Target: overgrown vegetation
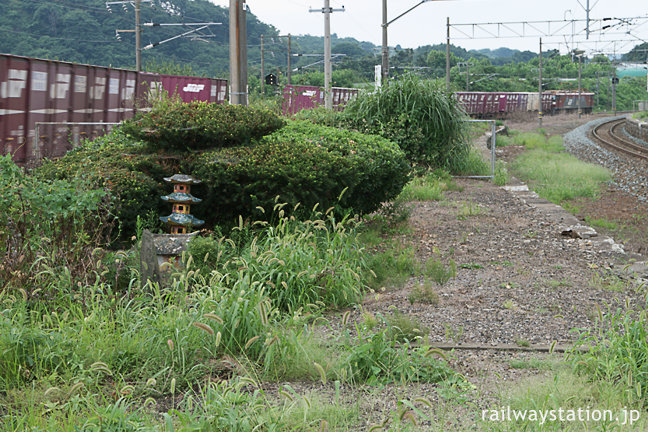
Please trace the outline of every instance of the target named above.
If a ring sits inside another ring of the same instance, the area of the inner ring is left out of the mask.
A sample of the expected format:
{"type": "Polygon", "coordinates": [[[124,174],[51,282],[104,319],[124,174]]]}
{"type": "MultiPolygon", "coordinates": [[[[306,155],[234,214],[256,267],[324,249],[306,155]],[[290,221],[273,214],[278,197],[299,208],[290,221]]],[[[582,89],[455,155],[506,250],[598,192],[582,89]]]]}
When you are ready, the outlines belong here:
{"type": "Polygon", "coordinates": [[[381,135],[397,143],[411,161],[429,166],[448,169],[455,171],[469,152],[469,146],[466,140],[462,112],[453,96],[446,93],[435,81],[421,80],[411,75],[407,75],[391,82],[374,93],[362,93],[348,104],[343,113],[344,119],[353,127],[363,132],[381,135]]]}
{"type": "Polygon", "coordinates": [[[318,203],[323,210],[333,206],[338,215],[369,213],[397,195],[409,178],[409,166],[402,152],[385,138],[316,125],[309,122],[292,122],[276,131],[284,122],[268,110],[233,106],[221,106],[198,103],[184,104],[177,100],[162,98],[150,113],[144,114],[111,133],[85,145],[56,161],[50,161],[37,171],[42,178],[72,181],[77,176],[84,176],[92,187],[109,191],[113,204],[113,213],[119,218],[121,238],[129,238],[135,233],[137,217],[167,211],[161,200],[151,199],[168,193],[169,188],[162,179],[178,172],[190,173],[203,181],[193,192],[204,201],[192,211],[196,216],[207,221],[208,225],[234,226],[238,217],[258,219],[264,217],[257,207],[269,209],[275,205],[277,196],[292,209],[300,203],[301,209],[294,215],[308,217],[310,210],[318,203]]]}

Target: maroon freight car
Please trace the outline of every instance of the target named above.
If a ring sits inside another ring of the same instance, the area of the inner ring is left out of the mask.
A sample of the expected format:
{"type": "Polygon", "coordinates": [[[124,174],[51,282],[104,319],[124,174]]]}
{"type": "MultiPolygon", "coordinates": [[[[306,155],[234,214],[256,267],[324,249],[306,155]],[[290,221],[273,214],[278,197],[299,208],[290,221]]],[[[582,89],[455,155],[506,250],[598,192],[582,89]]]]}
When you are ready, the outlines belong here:
{"type": "MultiPolygon", "coordinates": [[[[284,87],[283,94],[283,113],[286,115],[291,115],[305,109],[310,109],[324,105],[324,97],[325,93],[323,88],[312,86],[293,86],[289,85],[284,87]]],[[[358,94],[359,89],[351,88],[332,87],[332,101],[333,109],[338,110],[342,110],[348,101],[358,94]]]]}
{"type": "Polygon", "coordinates": [[[43,157],[58,157],[76,145],[84,138],[93,138],[105,132],[108,127],[105,123],[117,123],[134,115],[137,107],[146,100],[150,90],[162,88],[170,93],[177,92],[184,101],[201,100],[222,104],[227,98],[227,80],[140,73],[128,70],[79,64],[0,54],[0,155],[11,154],[14,161],[22,162],[43,157]]]}
{"type": "Polygon", "coordinates": [[[578,91],[557,91],[552,93],[554,101],[553,106],[553,111],[557,113],[560,112],[578,111],[580,109],[585,113],[591,113],[593,107],[595,94],[588,92],[580,92],[580,105],[579,102],[579,95],[578,91]]]}
{"type": "MultiPolygon", "coordinates": [[[[540,97],[538,93],[524,92],[456,92],[455,96],[466,113],[473,116],[482,117],[503,117],[509,114],[519,112],[537,112],[540,104],[539,101],[540,97]]],[[[545,113],[551,112],[552,104],[552,95],[548,93],[543,93],[542,98],[542,108],[545,113]]]]}

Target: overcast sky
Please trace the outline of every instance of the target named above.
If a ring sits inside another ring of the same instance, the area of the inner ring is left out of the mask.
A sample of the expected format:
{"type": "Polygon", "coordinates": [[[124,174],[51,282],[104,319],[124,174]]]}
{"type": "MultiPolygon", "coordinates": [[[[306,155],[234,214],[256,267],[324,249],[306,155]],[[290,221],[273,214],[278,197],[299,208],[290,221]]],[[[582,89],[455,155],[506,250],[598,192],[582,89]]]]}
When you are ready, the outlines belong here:
{"type": "MultiPolygon", "coordinates": [[[[419,46],[445,43],[446,33],[446,16],[452,24],[488,23],[527,21],[585,19],[585,11],[577,0],[459,0],[439,1],[433,0],[421,5],[389,26],[389,46],[395,46],[399,44],[404,48],[415,48],[419,46]]],[[[610,34],[630,31],[636,37],[642,39],[631,43],[605,44],[583,43],[572,45],[569,37],[542,38],[546,49],[557,48],[564,52],[576,47],[597,50],[626,52],[639,42],[648,41],[648,0],[590,0],[591,19],[610,17],[624,18],[645,17],[629,27],[621,26],[605,30],[608,34],[602,37],[598,31],[590,35],[590,40],[619,40],[632,38],[627,35],[610,34]]],[[[309,13],[310,8],[322,9],[323,0],[247,0],[250,9],[261,21],[274,26],[283,34],[300,34],[323,35],[323,17],[321,12],[309,13]]],[[[331,0],[331,6],[335,8],[345,7],[346,11],[333,13],[331,20],[331,31],[341,37],[353,37],[361,41],[368,41],[381,45],[382,0],[331,0]]],[[[471,32],[470,27],[451,28],[452,43],[470,49],[507,47],[537,52],[539,42],[538,37],[522,38],[459,40],[460,31],[471,32]]],[[[419,2],[420,0],[388,0],[388,19],[394,18],[419,2]]],[[[228,7],[230,0],[209,0],[218,5],[228,7]]],[[[574,30],[577,34],[585,28],[584,23],[577,23],[574,30]]],[[[561,33],[572,33],[569,24],[561,33]]],[[[588,0],[581,0],[582,5],[586,4],[588,0]]],[[[585,40],[584,36],[574,40],[585,40]]]]}

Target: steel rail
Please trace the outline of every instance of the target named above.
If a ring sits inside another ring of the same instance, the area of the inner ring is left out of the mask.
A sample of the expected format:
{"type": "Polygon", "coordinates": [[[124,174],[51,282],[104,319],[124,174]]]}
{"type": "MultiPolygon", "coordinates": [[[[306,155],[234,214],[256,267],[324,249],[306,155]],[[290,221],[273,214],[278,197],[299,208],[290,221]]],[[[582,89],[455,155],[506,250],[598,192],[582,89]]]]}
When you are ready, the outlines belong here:
{"type": "Polygon", "coordinates": [[[625,123],[625,119],[617,119],[600,124],[592,130],[592,135],[600,142],[607,147],[630,156],[646,160],[648,160],[648,147],[638,144],[620,136],[617,132],[618,128],[625,123]]]}

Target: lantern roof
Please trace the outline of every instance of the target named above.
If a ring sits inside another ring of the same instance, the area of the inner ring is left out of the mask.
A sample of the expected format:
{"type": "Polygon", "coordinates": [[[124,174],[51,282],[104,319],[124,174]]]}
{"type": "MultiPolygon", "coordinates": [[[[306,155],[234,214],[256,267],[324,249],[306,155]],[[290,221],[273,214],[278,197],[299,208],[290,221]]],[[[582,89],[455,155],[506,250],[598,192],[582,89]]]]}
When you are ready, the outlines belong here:
{"type": "Polygon", "coordinates": [[[200,226],[204,224],[204,221],[197,218],[192,215],[188,214],[177,213],[173,213],[168,216],[160,217],[160,220],[165,223],[172,225],[187,226],[200,226]]]}
{"type": "Polygon", "coordinates": [[[199,203],[203,200],[195,197],[191,195],[192,194],[175,192],[168,195],[160,197],[161,199],[167,202],[174,203],[184,203],[182,204],[188,203],[195,204],[199,203]]]}
{"type": "Polygon", "coordinates": [[[170,183],[177,184],[197,184],[201,183],[201,181],[189,175],[181,174],[176,174],[171,177],[165,178],[164,179],[165,181],[170,183]]]}

